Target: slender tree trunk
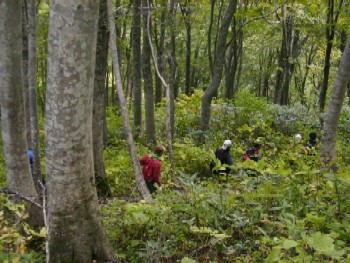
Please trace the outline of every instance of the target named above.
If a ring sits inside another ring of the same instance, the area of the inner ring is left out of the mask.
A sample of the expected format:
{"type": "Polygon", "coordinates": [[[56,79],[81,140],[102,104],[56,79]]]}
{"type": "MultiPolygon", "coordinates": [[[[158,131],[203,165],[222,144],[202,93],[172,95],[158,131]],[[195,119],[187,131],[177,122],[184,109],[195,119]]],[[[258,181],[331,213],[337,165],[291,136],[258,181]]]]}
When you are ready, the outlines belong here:
{"type": "Polygon", "coordinates": [[[136,149],[131,130],[129,118],[123,91],[122,86],[120,71],[118,64],[118,55],[116,43],[115,24],[114,18],[112,0],[107,0],[110,31],[110,46],[112,57],[114,74],[116,78],[116,83],[118,96],[122,113],[123,121],[123,126],[125,135],[132,161],[134,171],[135,179],[137,186],[142,196],[147,202],[152,203],[152,198],[148,190],[143,177],[136,149]]]}
{"type": "MultiPolygon", "coordinates": [[[[192,93],[191,88],[191,43],[192,39],[191,32],[192,28],[191,21],[190,17],[192,12],[191,7],[186,5],[181,7],[181,11],[183,16],[186,30],[186,58],[185,79],[185,93],[186,95],[190,95],[192,93]]],[[[186,4],[191,5],[191,1],[187,2],[186,0],[186,4]]]]}
{"type": "MultiPolygon", "coordinates": [[[[159,41],[157,41],[158,45],[157,46],[157,58],[159,67],[159,71],[161,75],[164,75],[165,71],[165,53],[164,55],[165,49],[165,43],[166,21],[166,5],[162,5],[160,31],[159,41]]],[[[163,96],[162,95],[162,83],[160,79],[156,75],[155,101],[156,105],[161,102],[163,96]]],[[[155,29],[157,25],[155,23],[155,29]]],[[[157,31],[156,34],[157,36],[157,31]]]]}
{"type": "MultiPolygon", "coordinates": [[[[31,175],[29,162],[27,154],[27,145],[25,119],[24,96],[24,91],[22,73],[22,26],[21,22],[22,16],[22,1],[2,0],[0,4],[0,83],[1,90],[0,97],[3,147],[5,158],[8,187],[10,191],[19,193],[20,195],[24,196],[37,203],[40,201],[31,175]]],[[[27,208],[29,215],[29,223],[33,226],[40,226],[42,223],[42,211],[31,203],[27,203],[27,208]]]]}
{"type": "Polygon", "coordinates": [[[49,255],[48,262],[91,262],[95,259],[99,262],[114,261],[115,257],[102,225],[95,184],[93,161],[92,128],[92,110],[95,64],[95,58],[99,1],[91,0],[74,0],[70,1],[50,0],[50,11],[48,59],[48,83],[46,95],[46,163],[48,198],[48,245],[49,255]]]}
{"type": "Polygon", "coordinates": [[[22,52],[22,58],[23,76],[24,96],[25,110],[26,132],[27,142],[28,148],[32,148],[31,134],[30,111],[29,92],[28,69],[28,58],[29,54],[28,47],[28,18],[27,1],[25,0],[18,0],[23,2],[22,13],[22,39],[23,43],[22,52]]]}
{"type": "Polygon", "coordinates": [[[336,135],[338,124],[339,118],[345,95],[350,76],[350,37],[349,35],[347,42],[344,52],[341,59],[337,74],[333,88],[330,102],[327,114],[326,114],[321,142],[321,165],[328,169],[336,170],[336,135]]]}
{"type": "Polygon", "coordinates": [[[137,137],[141,134],[142,120],[142,100],[141,77],[141,0],[134,0],[132,21],[131,36],[132,59],[133,67],[133,78],[132,82],[133,86],[132,91],[133,89],[134,120],[135,137],[137,137]]]}
{"type": "Polygon", "coordinates": [[[98,197],[103,197],[110,196],[111,192],[105,171],[103,150],[104,146],[103,140],[105,115],[105,81],[107,69],[108,49],[107,15],[107,5],[106,0],[100,0],[98,28],[96,52],[95,75],[93,95],[93,127],[92,131],[93,141],[93,146],[94,168],[98,197]]]}
{"type": "Polygon", "coordinates": [[[37,83],[36,79],[37,59],[36,61],[37,54],[36,49],[37,45],[36,28],[36,9],[35,0],[27,0],[28,16],[28,72],[29,94],[29,107],[31,138],[31,142],[33,153],[33,169],[32,174],[35,186],[39,194],[41,191],[41,184],[42,180],[41,165],[40,151],[39,130],[39,124],[37,94],[37,83]]]}
{"type": "MultiPolygon", "coordinates": [[[[151,65],[151,50],[149,41],[149,37],[148,33],[151,29],[148,32],[147,23],[148,14],[145,10],[142,15],[143,17],[143,38],[142,61],[142,67],[144,83],[145,112],[146,136],[147,143],[156,144],[156,133],[154,113],[154,104],[153,85],[153,81],[151,65]]],[[[147,11],[147,0],[143,0],[142,7],[147,11]]]]}
{"type": "Polygon", "coordinates": [[[226,42],[228,31],[235,9],[236,4],[234,0],[230,0],[229,5],[223,18],[222,23],[219,29],[218,36],[218,40],[216,46],[216,51],[214,60],[213,65],[213,73],[211,81],[202,98],[201,107],[201,114],[200,131],[205,132],[209,126],[210,118],[211,103],[212,99],[215,95],[221,82],[222,76],[223,67],[222,62],[224,60],[226,49],[226,42]]]}
{"type": "Polygon", "coordinates": [[[329,73],[331,65],[330,58],[331,60],[331,52],[333,47],[333,43],[335,34],[335,29],[343,2],[343,0],[340,0],[337,12],[333,9],[335,8],[334,0],[328,0],[327,14],[326,29],[326,42],[327,40],[325,55],[325,59],[323,71],[323,80],[319,95],[319,106],[320,112],[324,111],[327,94],[328,85],[329,79],[329,73]]]}
{"type": "Polygon", "coordinates": [[[174,19],[176,10],[175,9],[175,5],[177,4],[177,0],[170,0],[169,18],[170,36],[170,40],[169,47],[170,51],[169,62],[170,67],[169,86],[169,92],[170,122],[171,136],[173,139],[175,128],[175,105],[174,101],[177,94],[176,89],[176,73],[177,69],[176,52],[176,39],[173,24],[174,26],[174,19]]]}
{"type": "Polygon", "coordinates": [[[166,116],[167,114],[166,123],[166,131],[168,143],[168,152],[171,169],[171,171],[175,182],[176,184],[177,180],[174,176],[175,169],[174,162],[173,147],[172,149],[173,132],[171,124],[172,111],[172,103],[174,103],[174,101],[171,95],[171,91],[169,86],[166,82],[163,76],[160,74],[154,50],[152,44],[150,34],[150,4],[149,0],[145,0],[147,1],[147,20],[148,40],[151,51],[153,62],[155,66],[155,70],[157,74],[158,78],[160,78],[165,88],[166,94],[166,116]]]}

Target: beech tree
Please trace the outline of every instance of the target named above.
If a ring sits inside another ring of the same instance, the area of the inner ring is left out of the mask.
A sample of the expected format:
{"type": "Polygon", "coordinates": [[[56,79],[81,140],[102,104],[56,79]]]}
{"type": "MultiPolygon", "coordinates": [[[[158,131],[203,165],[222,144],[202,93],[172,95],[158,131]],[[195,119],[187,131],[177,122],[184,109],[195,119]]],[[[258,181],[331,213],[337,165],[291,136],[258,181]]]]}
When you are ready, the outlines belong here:
{"type": "Polygon", "coordinates": [[[107,5],[106,0],[101,0],[100,2],[98,26],[97,44],[96,51],[96,59],[95,74],[93,96],[93,127],[92,131],[93,141],[93,146],[94,168],[97,189],[99,197],[110,196],[111,192],[109,187],[105,170],[103,150],[104,148],[104,138],[105,107],[105,82],[107,70],[108,46],[107,17],[107,5]]]}
{"type": "Polygon", "coordinates": [[[142,122],[142,100],[141,77],[141,0],[134,0],[133,7],[132,25],[131,32],[131,37],[132,59],[132,71],[133,77],[132,82],[134,114],[134,121],[135,135],[139,136],[141,132],[142,122]]]}
{"type": "Polygon", "coordinates": [[[234,13],[236,8],[236,1],[230,0],[227,8],[225,13],[221,19],[220,26],[218,30],[218,38],[216,43],[214,60],[212,67],[212,77],[209,85],[204,94],[202,98],[201,107],[201,114],[200,129],[202,132],[206,131],[210,121],[211,102],[213,98],[216,94],[222,79],[223,66],[223,62],[225,57],[226,47],[226,43],[228,31],[234,13]]]}
{"type": "Polygon", "coordinates": [[[27,0],[28,16],[28,79],[29,93],[28,91],[29,110],[28,114],[30,118],[30,127],[31,143],[28,145],[31,145],[33,153],[33,170],[32,172],[34,183],[38,192],[41,190],[42,175],[41,170],[40,144],[39,135],[39,122],[38,109],[36,72],[37,68],[37,54],[36,49],[37,45],[36,30],[36,14],[37,16],[35,0],[27,0]]]}
{"type": "MultiPolygon", "coordinates": [[[[144,102],[145,110],[145,121],[146,139],[148,143],[156,143],[156,133],[154,111],[154,100],[153,79],[151,65],[151,51],[148,32],[147,23],[148,12],[144,11],[142,14],[143,20],[143,37],[142,60],[142,65],[144,92],[145,104],[144,102]]],[[[142,7],[147,11],[147,1],[143,0],[142,7]]]]}
{"type": "Polygon", "coordinates": [[[40,226],[42,222],[42,216],[41,209],[37,206],[39,199],[31,174],[27,152],[26,124],[25,119],[24,92],[22,68],[22,26],[21,22],[22,18],[22,1],[4,0],[0,0],[0,7],[0,84],[1,90],[0,97],[3,146],[5,158],[8,188],[10,192],[15,193],[32,202],[27,203],[27,209],[29,213],[29,223],[33,226],[40,226]]]}
{"type": "Polygon", "coordinates": [[[68,1],[50,0],[50,17],[48,43],[48,76],[46,96],[46,164],[48,199],[48,262],[91,262],[95,260],[102,262],[115,260],[115,256],[103,229],[101,221],[95,184],[93,161],[92,130],[92,104],[94,80],[95,60],[99,1],[91,0],[76,0],[68,1]]]}
{"type": "Polygon", "coordinates": [[[330,102],[328,110],[325,119],[322,137],[321,142],[321,165],[327,168],[335,170],[336,168],[336,135],[340,113],[342,107],[346,92],[348,83],[350,78],[350,37],[349,35],[345,49],[340,62],[336,78],[334,84],[333,88],[330,102]]]}

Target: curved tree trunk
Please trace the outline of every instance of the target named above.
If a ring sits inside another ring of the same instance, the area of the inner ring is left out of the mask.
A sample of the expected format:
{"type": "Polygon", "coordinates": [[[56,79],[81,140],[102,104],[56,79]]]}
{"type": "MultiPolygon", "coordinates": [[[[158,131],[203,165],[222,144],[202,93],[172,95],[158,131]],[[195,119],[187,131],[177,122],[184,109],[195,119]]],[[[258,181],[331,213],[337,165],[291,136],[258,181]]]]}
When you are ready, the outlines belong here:
{"type": "Polygon", "coordinates": [[[106,0],[101,0],[100,2],[98,28],[96,52],[96,58],[95,75],[93,97],[93,130],[92,128],[93,146],[94,168],[97,191],[99,197],[111,196],[111,191],[107,180],[104,163],[104,157],[103,153],[104,145],[103,141],[104,133],[105,111],[105,81],[107,69],[108,49],[107,15],[107,5],[106,0]]]}
{"type": "Polygon", "coordinates": [[[99,1],[91,0],[80,0],[68,1],[50,0],[50,15],[48,47],[48,83],[46,95],[46,163],[48,198],[48,243],[49,257],[48,262],[91,262],[95,259],[100,262],[110,261],[116,259],[102,225],[95,184],[93,161],[92,130],[92,111],[98,12],[99,8],[99,1]]]}
{"type": "Polygon", "coordinates": [[[134,172],[136,184],[142,196],[148,203],[152,203],[152,198],[148,190],[142,174],[140,164],[132,134],[130,124],[128,113],[123,91],[122,86],[120,71],[118,64],[118,55],[116,43],[115,25],[115,21],[113,11],[112,0],[107,0],[108,12],[110,31],[110,47],[112,55],[113,68],[116,79],[116,83],[118,96],[120,103],[123,121],[123,126],[125,135],[132,161],[134,172]]]}
{"type": "Polygon", "coordinates": [[[226,46],[226,42],[228,31],[235,9],[236,5],[236,1],[230,0],[229,5],[227,8],[225,15],[222,20],[222,23],[219,29],[218,38],[217,40],[215,56],[213,64],[213,72],[211,81],[202,98],[201,107],[201,114],[200,131],[205,132],[208,127],[210,120],[211,102],[217,91],[221,82],[223,69],[223,62],[225,58],[226,46]]]}
{"type": "MultiPolygon", "coordinates": [[[[1,94],[0,92],[1,115],[3,146],[6,165],[8,187],[10,191],[16,192],[20,195],[28,198],[37,203],[40,201],[31,175],[29,162],[27,154],[27,145],[24,102],[24,91],[22,75],[22,26],[21,22],[22,14],[22,1],[4,0],[0,2],[0,78],[1,94]]],[[[33,226],[40,226],[42,223],[42,213],[40,209],[29,203],[27,208],[29,213],[29,223],[33,226]]]]}
{"type": "Polygon", "coordinates": [[[336,170],[336,134],[340,113],[342,107],[350,76],[350,37],[349,35],[347,42],[343,55],[341,59],[334,85],[328,111],[326,115],[324,124],[323,133],[321,141],[321,165],[326,168],[336,170]]]}

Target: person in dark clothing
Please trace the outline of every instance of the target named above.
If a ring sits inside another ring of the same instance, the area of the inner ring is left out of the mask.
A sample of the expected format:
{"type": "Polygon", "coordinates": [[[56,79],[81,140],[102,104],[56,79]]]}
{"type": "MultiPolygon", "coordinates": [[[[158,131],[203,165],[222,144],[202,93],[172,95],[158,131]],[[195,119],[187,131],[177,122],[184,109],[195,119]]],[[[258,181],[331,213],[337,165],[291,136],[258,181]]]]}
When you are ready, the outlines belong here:
{"type": "MultiPolygon", "coordinates": [[[[221,162],[221,164],[231,165],[235,164],[234,163],[229,152],[230,148],[232,144],[231,140],[225,140],[222,146],[222,147],[216,149],[215,153],[215,157],[221,162]]],[[[227,175],[230,171],[230,168],[228,167],[225,168],[225,172],[227,175]]],[[[215,165],[216,164],[212,162],[211,165],[211,171],[214,167],[215,165]]]]}
{"type": "Polygon", "coordinates": [[[145,155],[140,159],[140,163],[142,166],[142,171],[147,187],[151,194],[155,192],[156,188],[155,184],[157,184],[161,188],[162,184],[160,180],[161,169],[161,165],[160,158],[166,149],[161,145],[157,145],[155,148],[154,153],[145,155]]]}
{"type": "Polygon", "coordinates": [[[309,135],[309,140],[305,143],[305,147],[314,148],[316,147],[317,143],[317,134],[315,132],[311,132],[309,135]]]}
{"type": "Polygon", "coordinates": [[[32,175],[33,173],[33,153],[32,149],[28,149],[27,153],[30,165],[31,171],[32,175]]]}
{"type": "Polygon", "coordinates": [[[315,132],[311,132],[309,135],[309,139],[304,143],[304,146],[301,151],[304,154],[311,155],[315,155],[316,153],[316,149],[318,142],[317,138],[317,134],[315,132]]]}
{"type": "Polygon", "coordinates": [[[260,144],[256,143],[252,146],[254,147],[249,148],[243,156],[243,161],[247,160],[248,158],[252,160],[257,161],[261,159],[262,158],[260,153],[259,152],[260,148],[260,144]]]}

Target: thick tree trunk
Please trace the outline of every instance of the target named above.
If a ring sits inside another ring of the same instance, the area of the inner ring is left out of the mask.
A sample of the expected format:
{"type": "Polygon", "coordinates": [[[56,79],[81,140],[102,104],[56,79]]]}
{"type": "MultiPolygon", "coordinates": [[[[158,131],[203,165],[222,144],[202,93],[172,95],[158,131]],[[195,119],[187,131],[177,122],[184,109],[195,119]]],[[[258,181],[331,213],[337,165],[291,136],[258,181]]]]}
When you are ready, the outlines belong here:
{"type": "Polygon", "coordinates": [[[225,14],[222,20],[222,23],[219,29],[218,38],[216,48],[215,56],[213,64],[213,72],[211,81],[209,85],[202,98],[201,107],[201,114],[200,131],[205,132],[209,125],[210,119],[210,115],[211,103],[212,99],[215,95],[221,82],[223,69],[223,62],[225,57],[226,47],[226,42],[228,31],[235,9],[236,3],[234,0],[230,0],[230,1],[225,14]]]}
{"type": "Polygon", "coordinates": [[[133,78],[132,82],[134,113],[134,122],[135,136],[137,137],[141,134],[142,124],[142,100],[141,77],[141,0],[134,0],[133,9],[132,23],[131,34],[131,40],[132,58],[133,68],[132,72],[133,78]]]}
{"type": "Polygon", "coordinates": [[[107,5],[106,0],[100,0],[98,28],[96,52],[96,59],[95,74],[93,98],[93,127],[92,131],[93,141],[93,146],[94,168],[98,197],[103,197],[110,196],[111,194],[105,171],[103,150],[104,148],[103,137],[104,133],[105,111],[105,81],[107,69],[108,49],[107,15],[107,5]]]}
{"type": "Polygon", "coordinates": [[[116,83],[118,96],[120,103],[123,121],[123,127],[130,154],[132,161],[134,172],[136,184],[142,196],[147,202],[152,203],[152,198],[148,190],[145,182],[143,176],[141,169],[140,164],[135,145],[131,130],[129,118],[121,81],[120,70],[118,64],[118,55],[116,43],[115,25],[115,21],[114,17],[113,10],[112,0],[107,0],[108,12],[110,31],[110,49],[111,49],[114,74],[116,78],[116,83]]]}
{"type": "MultiPolygon", "coordinates": [[[[16,192],[23,196],[27,197],[37,203],[39,200],[31,174],[29,162],[27,154],[27,146],[25,116],[24,99],[24,92],[22,74],[22,26],[21,22],[22,16],[22,1],[4,0],[0,2],[0,83],[1,91],[0,95],[1,115],[2,131],[3,147],[6,165],[8,187],[10,191],[16,192]]],[[[42,224],[42,213],[40,209],[29,203],[27,207],[30,216],[29,223],[33,226],[38,226],[42,224]]]]}
{"type": "MultiPolygon", "coordinates": [[[[156,133],[154,111],[154,104],[153,85],[153,81],[151,65],[151,50],[150,45],[148,40],[149,38],[148,31],[147,24],[147,20],[148,16],[147,12],[143,12],[143,38],[142,61],[142,68],[144,83],[143,81],[144,86],[145,112],[146,139],[147,143],[154,144],[156,143],[156,133]]],[[[147,9],[147,1],[143,1],[142,5],[144,9],[147,9]]]]}
{"type": "Polygon", "coordinates": [[[48,262],[91,262],[95,259],[100,262],[110,261],[116,259],[102,226],[95,184],[93,161],[92,128],[92,111],[98,14],[99,6],[99,1],[91,0],[76,0],[68,1],[50,0],[50,16],[48,45],[48,83],[46,95],[46,163],[48,198],[48,243],[49,257],[48,262]]]}
{"type": "Polygon", "coordinates": [[[31,144],[33,152],[33,169],[32,174],[35,186],[39,194],[41,191],[41,184],[42,180],[41,165],[40,151],[39,128],[39,123],[37,95],[37,83],[36,79],[37,59],[36,61],[37,54],[36,49],[37,45],[36,28],[36,5],[35,0],[27,0],[28,16],[28,73],[29,95],[29,107],[31,138],[31,144]]]}
{"type": "Polygon", "coordinates": [[[333,88],[330,102],[327,114],[326,114],[321,142],[321,165],[328,169],[336,170],[336,134],[340,113],[343,103],[345,96],[346,91],[350,76],[350,37],[349,35],[347,42],[343,55],[341,59],[337,74],[333,88]]]}

